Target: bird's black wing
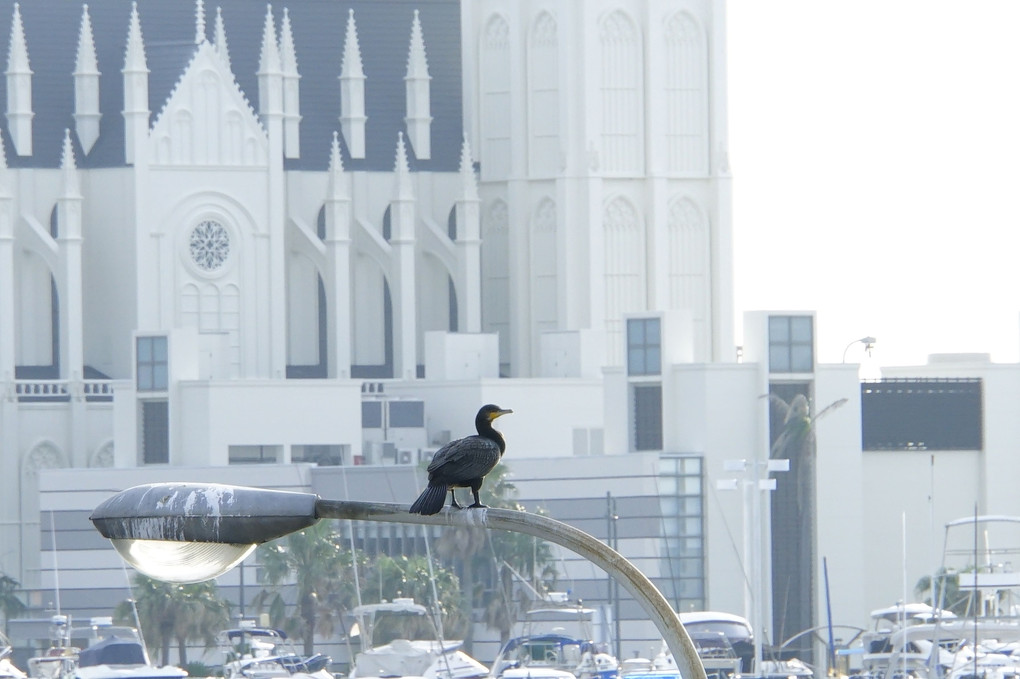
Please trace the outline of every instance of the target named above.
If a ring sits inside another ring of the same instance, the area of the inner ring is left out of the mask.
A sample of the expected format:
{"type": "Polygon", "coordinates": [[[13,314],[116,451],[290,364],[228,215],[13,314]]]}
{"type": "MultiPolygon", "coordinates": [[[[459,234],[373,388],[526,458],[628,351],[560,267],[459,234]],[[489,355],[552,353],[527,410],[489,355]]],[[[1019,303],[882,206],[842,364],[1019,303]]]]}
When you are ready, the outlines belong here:
{"type": "Polygon", "coordinates": [[[471,436],[449,442],[437,452],[428,467],[429,478],[449,482],[465,481],[480,478],[489,472],[499,460],[500,452],[497,443],[481,436],[471,436]]]}

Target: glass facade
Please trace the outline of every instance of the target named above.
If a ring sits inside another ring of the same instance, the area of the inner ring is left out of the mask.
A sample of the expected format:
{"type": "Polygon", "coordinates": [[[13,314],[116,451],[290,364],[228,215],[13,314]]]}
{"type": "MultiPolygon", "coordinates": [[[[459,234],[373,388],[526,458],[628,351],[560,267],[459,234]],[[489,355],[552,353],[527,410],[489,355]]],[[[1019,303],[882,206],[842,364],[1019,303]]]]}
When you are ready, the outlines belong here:
{"type": "Polygon", "coordinates": [[[660,506],[663,519],[663,537],[666,548],[667,567],[673,587],[673,607],[678,611],[705,610],[705,559],[703,458],[699,456],[664,455],[660,458],[659,487],[660,506]]]}

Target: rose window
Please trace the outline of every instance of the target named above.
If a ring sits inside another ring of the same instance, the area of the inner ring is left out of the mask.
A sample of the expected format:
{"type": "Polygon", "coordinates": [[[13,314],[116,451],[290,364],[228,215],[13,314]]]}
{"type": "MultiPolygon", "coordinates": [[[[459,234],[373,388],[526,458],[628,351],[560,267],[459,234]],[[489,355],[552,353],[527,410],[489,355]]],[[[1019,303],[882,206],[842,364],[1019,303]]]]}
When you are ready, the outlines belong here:
{"type": "Polygon", "coordinates": [[[189,244],[190,253],[193,260],[201,270],[212,272],[220,268],[226,260],[230,251],[230,244],[229,235],[225,228],[216,221],[206,220],[196,226],[191,234],[189,244]]]}

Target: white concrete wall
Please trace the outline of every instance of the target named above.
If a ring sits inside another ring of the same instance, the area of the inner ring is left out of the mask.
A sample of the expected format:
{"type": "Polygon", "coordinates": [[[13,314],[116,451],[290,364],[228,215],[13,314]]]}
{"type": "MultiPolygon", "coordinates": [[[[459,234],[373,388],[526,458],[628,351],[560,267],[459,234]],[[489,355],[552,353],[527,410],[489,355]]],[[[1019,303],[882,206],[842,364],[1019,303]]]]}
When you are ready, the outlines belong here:
{"type": "Polygon", "coordinates": [[[266,381],[212,383],[208,382],[181,383],[173,406],[177,424],[171,457],[174,464],[188,466],[227,465],[229,448],[233,445],[284,445],[284,456],[281,462],[289,461],[289,447],[293,445],[322,444],[345,444],[351,446],[352,454],[361,454],[362,435],[360,382],[346,381],[309,380],[266,381]]]}
{"type": "Polygon", "coordinates": [[[386,383],[386,393],[395,396],[416,396],[426,400],[426,424],[431,438],[441,431],[448,430],[452,439],[475,434],[474,419],[480,405],[491,403],[513,409],[515,413],[498,418],[495,425],[507,439],[507,458],[573,457],[573,428],[578,427],[602,428],[602,393],[600,383],[582,379],[493,379],[470,382],[400,382],[386,383]]]}

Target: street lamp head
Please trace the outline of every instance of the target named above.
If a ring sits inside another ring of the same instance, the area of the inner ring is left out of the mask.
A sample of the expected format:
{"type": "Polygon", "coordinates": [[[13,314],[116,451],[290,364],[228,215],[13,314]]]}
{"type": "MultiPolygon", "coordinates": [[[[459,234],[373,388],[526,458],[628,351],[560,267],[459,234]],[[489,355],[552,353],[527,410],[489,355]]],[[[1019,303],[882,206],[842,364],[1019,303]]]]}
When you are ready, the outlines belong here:
{"type": "Polygon", "coordinates": [[[846,363],[846,354],[850,347],[859,343],[864,345],[865,350],[870,357],[874,344],[878,341],[874,336],[866,336],[852,341],[844,348],[842,362],[846,363]]]}
{"type": "Polygon", "coordinates": [[[140,572],[160,580],[182,583],[201,582],[225,573],[247,556],[259,544],[308,527],[317,521],[316,504],[319,497],[313,494],[212,484],[170,483],[137,486],[118,493],[98,506],[90,517],[97,530],[111,541],[123,558],[140,572]]]}

